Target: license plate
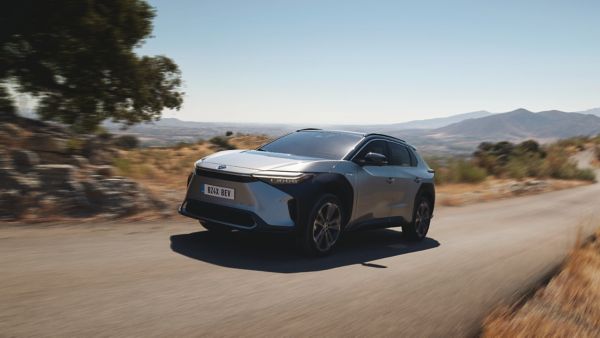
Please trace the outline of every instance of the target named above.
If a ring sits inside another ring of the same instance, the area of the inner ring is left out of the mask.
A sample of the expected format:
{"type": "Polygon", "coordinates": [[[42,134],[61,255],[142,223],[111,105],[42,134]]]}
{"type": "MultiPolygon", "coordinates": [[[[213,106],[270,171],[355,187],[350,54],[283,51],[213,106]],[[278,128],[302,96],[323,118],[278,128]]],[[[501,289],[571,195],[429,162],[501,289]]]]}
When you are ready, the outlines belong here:
{"type": "Polygon", "coordinates": [[[203,187],[202,192],[206,195],[222,198],[231,199],[232,201],[235,197],[235,191],[234,189],[216,186],[211,185],[207,184],[203,184],[202,189],[203,187]]]}

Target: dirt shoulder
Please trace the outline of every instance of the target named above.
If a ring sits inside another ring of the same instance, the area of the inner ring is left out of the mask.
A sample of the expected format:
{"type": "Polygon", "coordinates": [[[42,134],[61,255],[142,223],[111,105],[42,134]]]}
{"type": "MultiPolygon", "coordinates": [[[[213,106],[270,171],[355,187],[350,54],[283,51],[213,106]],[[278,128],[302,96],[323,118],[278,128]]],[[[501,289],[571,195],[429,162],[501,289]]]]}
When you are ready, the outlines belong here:
{"type": "Polygon", "coordinates": [[[593,237],[571,253],[559,273],[550,280],[548,284],[535,292],[531,298],[511,306],[502,307],[491,314],[484,323],[483,332],[483,337],[526,337],[543,336],[566,337],[600,337],[600,228],[593,237]]]}
{"type": "Polygon", "coordinates": [[[463,205],[496,200],[520,196],[531,195],[571,188],[592,184],[592,182],[576,180],[541,179],[528,179],[522,180],[506,179],[488,178],[484,182],[478,183],[461,183],[440,185],[436,186],[436,190],[437,200],[440,205],[447,206],[459,206],[463,205]]]}

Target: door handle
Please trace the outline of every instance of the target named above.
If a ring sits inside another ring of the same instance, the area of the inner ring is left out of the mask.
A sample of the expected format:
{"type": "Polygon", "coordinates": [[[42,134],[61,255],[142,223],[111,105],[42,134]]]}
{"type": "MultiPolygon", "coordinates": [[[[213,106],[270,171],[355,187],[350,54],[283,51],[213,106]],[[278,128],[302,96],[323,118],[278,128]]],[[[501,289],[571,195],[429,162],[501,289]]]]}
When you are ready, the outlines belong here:
{"type": "Polygon", "coordinates": [[[417,183],[421,183],[422,179],[419,177],[415,177],[414,181],[417,183]]]}
{"type": "Polygon", "coordinates": [[[390,184],[394,182],[396,180],[392,177],[388,177],[386,180],[387,183],[390,184]]]}

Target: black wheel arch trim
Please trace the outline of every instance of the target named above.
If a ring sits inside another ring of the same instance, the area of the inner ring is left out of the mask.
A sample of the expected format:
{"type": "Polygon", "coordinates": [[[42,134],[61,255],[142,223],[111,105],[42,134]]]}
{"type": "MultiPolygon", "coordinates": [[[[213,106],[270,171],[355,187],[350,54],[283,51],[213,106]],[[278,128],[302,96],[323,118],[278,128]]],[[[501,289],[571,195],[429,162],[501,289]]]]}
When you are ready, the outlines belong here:
{"type": "Polygon", "coordinates": [[[429,200],[431,204],[431,217],[433,217],[433,215],[435,204],[435,197],[436,199],[435,191],[435,187],[433,183],[422,183],[415,197],[415,201],[414,206],[415,208],[418,201],[416,200],[422,196],[426,196],[429,200]]]}
{"type": "Polygon", "coordinates": [[[296,225],[303,225],[307,223],[310,212],[320,196],[324,194],[329,193],[336,195],[341,200],[344,215],[343,222],[345,225],[351,217],[354,204],[354,189],[348,180],[343,174],[335,173],[316,173],[310,179],[300,183],[289,185],[285,184],[273,186],[293,197],[293,207],[290,207],[290,213],[296,215],[291,215],[296,225]]]}

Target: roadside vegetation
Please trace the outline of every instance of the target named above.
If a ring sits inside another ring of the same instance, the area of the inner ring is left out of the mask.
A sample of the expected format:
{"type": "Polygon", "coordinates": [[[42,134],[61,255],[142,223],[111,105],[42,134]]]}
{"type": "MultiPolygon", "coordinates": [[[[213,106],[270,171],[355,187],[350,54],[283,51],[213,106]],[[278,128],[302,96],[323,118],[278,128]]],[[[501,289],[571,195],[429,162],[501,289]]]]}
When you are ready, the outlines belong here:
{"type": "Polygon", "coordinates": [[[579,169],[575,161],[571,159],[572,155],[589,147],[595,147],[596,153],[600,159],[600,137],[591,138],[583,137],[579,137],[558,141],[550,145],[542,146],[533,139],[516,144],[509,142],[492,143],[488,142],[481,143],[470,158],[429,158],[428,163],[436,172],[436,183],[440,184],[457,183],[476,183],[483,182],[489,176],[501,179],[514,179],[521,180],[527,178],[545,179],[549,178],[571,180],[595,181],[595,173],[589,169],[579,169]]]}
{"type": "Polygon", "coordinates": [[[223,150],[240,149],[254,149],[268,141],[269,137],[258,135],[252,135],[234,134],[230,132],[225,135],[213,137],[209,140],[200,140],[195,143],[179,143],[171,147],[155,147],[128,149],[123,147],[120,151],[118,156],[113,161],[113,165],[116,169],[118,175],[130,177],[154,187],[181,187],[191,170],[195,161],[212,153],[223,150]]]}
{"type": "Polygon", "coordinates": [[[600,228],[594,236],[572,252],[557,275],[544,287],[537,290],[531,298],[510,307],[504,307],[493,312],[484,323],[483,332],[483,337],[600,337],[600,228]]]}
{"type": "MultiPolygon", "coordinates": [[[[596,179],[592,170],[578,169],[571,157],[582,149],[590,149],[595,139],[588,138],[574,138],[543,146],[534,141],[527,141],[517,144],[507,142],[491,143],[482,143],[471,157],[445,158],[440,157],[427,159],[429,165],[436,170],[436,177],[438,200],[441,205],[454,206],[529,194],[575,187],[596,179]]],[[[217,151],[236,149],[253,149],[269,141],[269,137],[262,135],[247,135],[228,131],[227,133],[192,143],[181,142],[169,147],[139,147],[139,142],[129,137],[113,136],[113,143],[119,147],[118,155],[112,160],[116,175],[132,178],[141,183],[157,195],[174,202],[181,198],[181,189],[195,161],[217,151]]]]}

